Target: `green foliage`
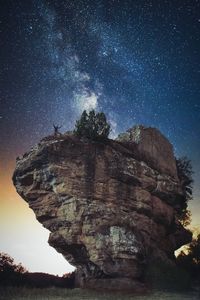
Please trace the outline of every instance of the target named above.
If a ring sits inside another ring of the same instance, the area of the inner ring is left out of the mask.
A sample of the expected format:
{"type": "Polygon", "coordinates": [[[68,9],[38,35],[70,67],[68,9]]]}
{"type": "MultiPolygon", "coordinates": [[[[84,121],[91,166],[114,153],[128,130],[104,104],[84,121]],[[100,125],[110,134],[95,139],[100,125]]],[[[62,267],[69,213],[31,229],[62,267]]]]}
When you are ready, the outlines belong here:
{"type": "Polygon", "coordinates": [[[187,209],[187,205],[188,201],[193,199],[192,198],[193,178],[192,179],[193,172],[191,162],[187,157],[182,157],[178,159],[176,159],[177,172],[183,192],[183,196],[181,204],[181,208],[178,214],[179,221],[181,222],[183,226],[187,226],[190,224],[191,220],[191,212],[187,209]]]}
{"type": "Polygon", "coordinates": [[[105,114],[103,112],[97,113],[96,114],[94,110],[92,110],[88,113],[84,110],[81,116],[81,117],[76,123],[74,132],[77,136],[81,137],[85,137],[92,140],[103,140],[108,138],[110,131],[110,126],[107,121],[106,118],[105,114]]]}

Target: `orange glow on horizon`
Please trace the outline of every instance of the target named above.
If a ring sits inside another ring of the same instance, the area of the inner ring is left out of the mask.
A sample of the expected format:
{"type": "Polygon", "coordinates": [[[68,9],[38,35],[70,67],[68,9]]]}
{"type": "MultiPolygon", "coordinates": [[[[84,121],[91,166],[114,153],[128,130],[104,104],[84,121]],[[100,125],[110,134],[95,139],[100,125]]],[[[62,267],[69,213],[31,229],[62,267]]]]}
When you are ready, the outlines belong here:
{"type": "Polygon", "coordinates": [[[33,211],[29,207],[27,203],[18,195],[12,181],[12,175],[14,171],[14,164],[10,164],[4,172],[0,172],[0,221],[1,219],[0,234],[1,239],[0,251],[5,252],[12,256],[18,264],[20,262],[31,272],[45,272],[57,275],[62,275],[65,273],[73,271],[74,269],[56,250],[49,246],[47,240],[48,242],[49,231],[45,229],[36,219],[33,211]]]}
{"type": "Polygon", "coordinates": [[[0,181],[1,185],[0,190],[0,201],[1,199],[0,207],[1,205],[0,213],[0,217],[2,221],[7,223],[8,221],[12,224],[14,220],[20,222],[24,223],[26,218],[28,220],[30,216],[31,211],[30,209],[30,213],[28,213],[29,209],[27,211],[28,205],[17,193],[12,181],[12,176],[14,169],[15,168],[11,165],[5,172],[0,174],[0,181]]]}

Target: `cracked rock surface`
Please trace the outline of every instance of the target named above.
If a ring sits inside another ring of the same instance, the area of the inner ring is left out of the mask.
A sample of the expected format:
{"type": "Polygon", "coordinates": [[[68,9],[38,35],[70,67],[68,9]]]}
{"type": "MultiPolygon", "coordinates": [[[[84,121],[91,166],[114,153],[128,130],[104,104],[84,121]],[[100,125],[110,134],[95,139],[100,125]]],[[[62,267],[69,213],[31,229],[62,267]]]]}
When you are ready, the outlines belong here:
{"type": "Polygon", "coordinates": [[[17,160],[13,181],[17,191],[34,212],[38,221],[50,231],[49,244],[64,256],[77,270],[76,280],[78,286],[83,287],[122,289],[134,289],[143,288],[142,279],[147,265],[155,259],[174,264],[174,251],[191,240],[191,234],[177,221],[176,213],[182,199],[182,192],[177,175],[175,160],[172,147],[166,138],[156,129],[138,126],[121,135],[116,141],[94,142],[78,138],[72,135],[64,135],[57,137],[47,137],[17,160]]]}

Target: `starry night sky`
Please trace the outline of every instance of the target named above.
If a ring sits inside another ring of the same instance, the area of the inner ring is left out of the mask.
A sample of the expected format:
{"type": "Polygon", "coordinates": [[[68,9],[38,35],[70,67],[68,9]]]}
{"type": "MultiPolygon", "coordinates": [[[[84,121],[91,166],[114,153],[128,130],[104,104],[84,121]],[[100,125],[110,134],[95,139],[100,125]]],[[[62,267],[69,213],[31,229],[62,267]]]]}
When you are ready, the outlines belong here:
{"type": "MultiPolygon", "coordinates": [[[[195,226],[200,225],[198,219],[200,212],[200,52],[200,0],[192,0],[56,0],[49,1],[41,0],[8,0],[1,3],[0,16],[0,162],[5,182],[9,185],[16,157],[28,150],[43,137],[52,132],[52,123],[63,125],[62,131],[70,130],[83,110],[93,108],[104,111],[112,126],[112,137],[136,124],[141,124],[159,128],[163,134],[167,136],[173,145],[177,156],[187,155],[192,161],[195,174],[194,199],[191,205],[195,226]]],[[[9,206],[9,201],[3,198],[4,204],[9,206]]]]}

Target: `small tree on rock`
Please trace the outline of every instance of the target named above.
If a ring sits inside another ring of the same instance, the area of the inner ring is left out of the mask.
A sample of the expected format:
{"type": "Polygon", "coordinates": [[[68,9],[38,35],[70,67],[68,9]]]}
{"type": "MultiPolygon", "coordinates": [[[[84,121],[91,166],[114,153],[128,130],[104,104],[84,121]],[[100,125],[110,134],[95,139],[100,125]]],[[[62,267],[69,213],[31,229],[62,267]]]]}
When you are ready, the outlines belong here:
{"type": "Polygon", "coordinates": [[[103,140],[108,138],[110,131],[110,126],[106,119],[106,117],[104,113],[103,112],[97,113],[96,114],[94,110],[92,110],[88,113],[84,110],[80,118],[76,123],[74,132],[77,136],[81,137],[85,137],[92,140],[103,140]]]}

